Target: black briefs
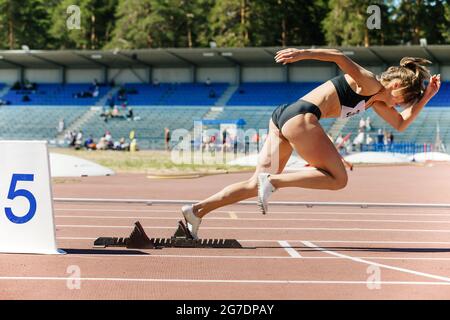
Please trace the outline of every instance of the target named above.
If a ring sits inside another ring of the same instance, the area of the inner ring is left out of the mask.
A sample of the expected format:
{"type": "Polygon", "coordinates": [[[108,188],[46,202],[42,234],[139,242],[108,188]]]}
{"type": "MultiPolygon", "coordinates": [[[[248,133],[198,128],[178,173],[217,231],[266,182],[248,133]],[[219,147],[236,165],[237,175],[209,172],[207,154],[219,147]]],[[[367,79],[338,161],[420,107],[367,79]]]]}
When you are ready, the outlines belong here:
{"type": "Polygon", "coordinates": [[[319,120],[321,116],[321,112],[319,108],[315,105],[309,102],[300,99],[294,103],[290,104],[285,104],[281,105],[274,110],[272,114],[272,119],[276,127],[281,130],[284,124],[290,119],[300,114],[313,113],[319,120]]]}

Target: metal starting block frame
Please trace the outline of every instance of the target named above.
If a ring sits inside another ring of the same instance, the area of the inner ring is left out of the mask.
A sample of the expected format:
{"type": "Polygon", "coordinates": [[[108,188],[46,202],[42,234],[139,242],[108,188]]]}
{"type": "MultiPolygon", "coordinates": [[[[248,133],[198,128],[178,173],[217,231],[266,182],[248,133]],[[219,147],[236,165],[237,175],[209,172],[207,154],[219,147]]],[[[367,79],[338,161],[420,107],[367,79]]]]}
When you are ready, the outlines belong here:
{"type": "Polygon", "coordinates": [[[170,238],[149,238],[146,233],[140,222],[136,221],[134,229],[128,238],[108,237],[101,237],[95,240],[94,245],[95,248],[117,247],[125,247],[129,249],[148,249],[177,248],[242,248],[241,244],[236,239],[194,239],[187,227],[182,221],[178,221],[178,228],[174,235],[170,238]]]}

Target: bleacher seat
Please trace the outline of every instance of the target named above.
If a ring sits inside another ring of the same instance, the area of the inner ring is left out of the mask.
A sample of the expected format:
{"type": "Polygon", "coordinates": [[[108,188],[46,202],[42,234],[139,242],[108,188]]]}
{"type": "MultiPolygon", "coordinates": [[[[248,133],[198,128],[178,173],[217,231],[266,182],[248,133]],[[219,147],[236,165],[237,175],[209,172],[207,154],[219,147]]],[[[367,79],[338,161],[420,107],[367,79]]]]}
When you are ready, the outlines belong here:
{"type": "Polygon", "coordinates": [[[300,83],[294,82],[289,83],[281,82],[263,82],[259,83],[242,83],[227,103],[228,106],[275,106],[280,104],[293,102],[297,100],[307,93],[321,84],[320,82],[304,82],[300,83]]]}
{"type": "MultiPolygon", "coordinates": [[[[129,105],[134,105],[138,106],[143,105],[174,105],[209,106],[214,105],[227,88],[229,84],[223,83],[213,83],[208,86],[202,83],[180,83],[176,84],[162,83],[156,85],[137,83],[135,84],[129,83],[123,86],[128,91],[133,89],[137,90],[137,94],[129,93],[126,96],[129,105]],[[210,98],[210,93],[213,89],[215,96],[210,98]]],[[[116,94],[115,98],[118,103],[116,94]]]]}
{"type": "MultiPolygon", "coordinates": [[[[450,123],[450,108],[425,107],[405,131],[399,132],[394,129],[381,118],[371,109],[367,110],[362,116],[365,120],[370,115],[373,130],[369,133],[375,141],[378,129],[390,131],[394,133],[395,142],[429,143],[434,143],[436,136],[436,131],[438,124],[440,129],[440,138],[445,142],[450,141],[450,128],[446,124],[450,123]]],[[[359,128],[359,122],[362,117],[356,116],[350,118],[341,132],[345,135],[352,133],[351,140],[357,135],[359,128]]]]}
{"type": "MultiPolygon", "coordinates": [[[[95,115],[89,118],[82,128],[86,136],[92,135],[98,140],[106,130],[112,131],[113,138],[128,137],[130,131],[135,129],[140,148],[155,148],[159,149],[164,147],[164,126],[172,129],[182,128],[191,131],[194,119],[202,119],[227,88],[227,84],[214,83],[207,87],[204,83],[188,84],[172,84],[162,83],[156,86],[147,84],[125,84],[126,90],[137,89],[137,94],[128,93],[127,97],[129,104],[134,110],[134,115],[140,117],[140,121],[130,121],[114,119],[105,123],[100,116],[101,111],[95,111],[95,115]],[[209,93],[213,88],[217,96],[209,99],[209,93]]],[[[101,86],[99,98],[73,98],[74,93],[89,90],[91,84],[71,84],[67,85],[49,84],[40,84],[35,93],[29,94],[31,102],[21,102],[22,94],[10,90],[2,99],[11,101],[15,105],[0,107],[0,139],[56,139],[59,119],[64,118],[67,126],[89,110],[81,105],[92,105],[111,88],[101,86]],[[23,104],[42,105],[39,109],[23,104]]],[[[315,82],[308,83],[243,83],[233,95],[221,113],[217,113],[217,120],[232,120],[243,119],[247,122],[243,129],[267,129],[272,112],[278,105],[294,101],[321,83],[315,82]]],[[[441,139],[446,143],[450,140],[450,127],[446,124],[450,123],[450,82],[444,82],[439,93],[435,96],[412,124],[403,132],[396,132],[370,108],[363,117],[371,116],[373,131],[369,132],[376,141],[376,132],[379,128],[394,132],[396,142],[405,142],[426,143],[433,142],[436,136],[436,127],[439,122],[441,139]]],[[[354,138],[358,131],[360,117],[356,116],[349,119],[341,132],[345,134],[352,132],[354,138]]],[[[337,119],[321,119],[320,121],[325,131],[329,131],[337,119]]],[[[0,83],[0,90],[5,86],[0,83]]]]}
{"type": "Polygon", "coordinates": [[[441,87],[438,93],[429,101],[428,106],[439,107],[450,107],[450,82],[441,82],[441,87]]]}
{"type": "Polygon", "coordinates": [[[9,90],[7,94],[2,99],[10,101],[12,105],[75,105],[84,106],[93,105],[111,89],[107,86],[99,86],[99,94],[97,97],[81,98],[75,98],[74,95],[81,92],[88,91],[92,91],[91,84],[38,84],[36,90],[9,90]],[[21,101],[25,94],[30,98],[30,101],[21,101]]]}
{"type": "Polygon", "coordinates": [[[130,121],[118,118],[110,119],[107,123],[100,115],[102,111],[97,111],[95,115],[83,125],[83,131],[86,136],[92,136],[98,140],[107,130],[111,132],[113,139],[117,140],[123,137],[127,139],[131,130],[135,130],[137,142],[141,148],[164,149],[164,128],[168,127],[174,135],[173,129],[184,129],[189,131],[193,128],[194,120],[200,120],[209,110],[209,108],[201,107],[154,107],[133,107],[134,116],[141,118],[136,121],[130,121]]]}
{"type": "Polygon", "coordinates": [[[41,139],[48,140],[55,139],[58,134],[57,128],[60,119],[64,119],[66,127],[72,123],[88,110],[85,108],[68,106],[60,107],[38,107],[5,106],[0,108],[0,139],[10,140],[17,139],[41,139]]]}

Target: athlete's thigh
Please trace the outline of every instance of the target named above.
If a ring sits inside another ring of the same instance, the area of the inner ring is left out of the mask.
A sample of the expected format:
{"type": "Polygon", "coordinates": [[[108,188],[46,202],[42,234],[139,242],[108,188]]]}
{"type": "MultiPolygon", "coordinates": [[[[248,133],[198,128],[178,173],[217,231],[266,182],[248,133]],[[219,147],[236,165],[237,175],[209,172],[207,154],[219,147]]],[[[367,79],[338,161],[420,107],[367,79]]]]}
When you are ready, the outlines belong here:
{"type": "Polygon", "coordinates": [[[346,178],[347,174],[340,155],[334,145],[321,126],[316,117],[307,115],[308,117],[301,115],[287,121],[283,127],[283,134],[289,141],[297,153],[307,162],[314,167],[325,170],[337,178],[346,178]]]}
{"type": "Polygon", "coordinates": [[[255,175],[261,172],[266,172],[276,174],[282,172],[292,153],[292,147],[288,140],[282,136],[279,130],[270,119],[268,135],[260,152],[258,155],[258,161],[255,173],[255,175]]]}

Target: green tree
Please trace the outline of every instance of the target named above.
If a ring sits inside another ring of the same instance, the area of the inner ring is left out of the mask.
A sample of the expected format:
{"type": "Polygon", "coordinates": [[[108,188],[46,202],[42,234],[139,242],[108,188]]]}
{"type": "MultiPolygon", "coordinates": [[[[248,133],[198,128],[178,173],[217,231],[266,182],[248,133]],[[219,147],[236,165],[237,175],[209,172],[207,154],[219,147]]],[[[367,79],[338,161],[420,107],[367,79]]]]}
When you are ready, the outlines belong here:
{"type": "Polygon", "coordinates": [[[27,45],[32,49],[43,49],[47,47],[50,40],[47,30],[49,29],[50,23],[49,12],[48,5],[55,1],[34,0],[30,0],[22,2],[6,0],[0,0],[0,44],[1,48],[18,49],[23,45],[27,45]]]}
{"type": "Polygon", "coordinates": [[[143,48],[148,48],[152,46],[153,40],[151,35],[152,27],[152,23],[149,17],[151,13],[151,6],[152,0],[119,0],[115,15],[116,23],[113,33],[112,39],[106,46],[106,48],[120,48],[124,49],[143,48]]]}
{"type": "Polygon", "coordinates": [[[251,9],[249,0],[228,0],[226,1],[217,1],[213,7],[210,14],[209,19],[210,30],[211,38],[216,42],[218,46],[239,47],[244,47],[250,45],[250,11],[251,9]]]}
{"type": "Polygon", "coordinates": [[[396,8],[393,13],[393,23],[397,28],[396,37],[397,43],[403,44],[404,43],[419,44],[421,38],[427,38],[428,44],[439,44],[446,43],[446,35],[450,27],[450,20],[447,15],[449,3],[447,0],[437,0],[430,1],[426,0],[408,1],[403,0],[396,8]]]}
{"type": "Polygon", "coordinates": [[[204,46],[208,44],[209,32],[207,17],[214,0],[199,0],[195,1],[183,0],[120,0],[116,13],[117,22],[112,41],[106,46],[109,48],[129,48],[172,47],[187,47],[204,46]]]}
{"type": "Polygon", "coordinates": [[[444,15],[444,20],[439,27],[440,31],[442,34],[444,43],[449,44],[450,44],[450,1],[447,1],[444,12],[443,17],[444,15]]]}
{"type": "Polygon", "coordinates": [[[324,44],[324,36],[321,30],[321,21],[325,18],[327,11],[326,1],[292,0],[268,0],[264,1],[255,1],[251,15],[251,41],[252,45],[261,46],[268,46],[279,45],[283,46],[294,45],[319,45],[324,44]]]}
{"type": "Polygon", "coordinates": [[[329,0],[329,11],[323,22],[323,27],[327,43],[334,46],[339,45],[368,45],[369,41],[368,30],[366,24],[368,16],[366,12],[368,6],[372,4],[372,1],[362,0],[329,0]]]}

